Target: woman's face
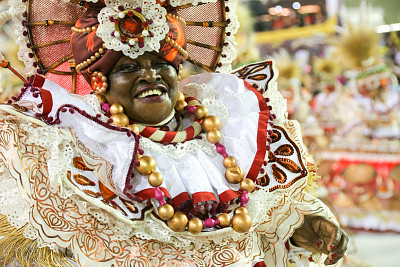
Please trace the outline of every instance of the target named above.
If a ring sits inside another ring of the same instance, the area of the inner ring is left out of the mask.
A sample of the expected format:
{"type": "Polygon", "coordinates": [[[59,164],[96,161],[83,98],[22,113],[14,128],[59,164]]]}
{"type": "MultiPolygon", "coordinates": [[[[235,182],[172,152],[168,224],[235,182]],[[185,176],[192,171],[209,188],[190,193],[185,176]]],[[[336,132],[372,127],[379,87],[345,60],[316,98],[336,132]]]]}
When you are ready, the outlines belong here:
{"type": "Polygon", "coordinates": [[[126,56],[121,57],[108,75],[108,79],[109,87],[105,95],[107,102],[111,105],[115,103],[119,103],[124,107],[125,113],[132,121],[145,124],[156,124],[162,121],[170,115],[174,108],[178,97],[178,76],[175,68],[167,61],[151,53],[147,52],[136,59],[132,59],[126,56]]]}

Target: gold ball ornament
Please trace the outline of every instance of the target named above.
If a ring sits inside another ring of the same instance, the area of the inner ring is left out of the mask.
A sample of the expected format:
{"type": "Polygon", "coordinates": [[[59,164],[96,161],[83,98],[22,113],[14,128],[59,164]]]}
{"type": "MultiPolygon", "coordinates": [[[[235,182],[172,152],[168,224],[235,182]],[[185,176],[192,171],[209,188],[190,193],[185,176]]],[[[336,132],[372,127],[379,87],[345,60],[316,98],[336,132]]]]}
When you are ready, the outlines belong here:
{"type": "Polygon", "coordinates": [[[207,132],[214,130],[219,130],[221,126],[221,123],[218,117],[211,115],[206,117],[205,117],[202,124],[203,130],[207,132]]]}
{"type": "Polygon", "coordinates": [[[254,182],[250,179],[247,178],[243,180],[242,181],[240,184],[240,189],[244,191],[252,192],[254,188],[254,182]]]}
{"type": "Polygon", "coordinates": [[[225,173],[225,177],[228,182],[233,184],[237,184],[241,182],[242,181],[244,177],[244,173],[242,169],[238,166],[234,166],[227,169],[225,173]]]}
{"type": "Polygon", "coordinates": [[[231,217],[230,215],[226,213],[224,213],[220,214],[217,218],[219,221],[219,225],[224,228],[227,227],[229,227],[231,223],[231,217]]]}
{"type": "Polygon", "coordinates": [[[135,124],[130,124],[132,125],[128,125],[127,128],[131,130],[136,134],[138,135],[140,134],[140,130],[139,129],[135,124]]]}
{"type": "Polygon", "coordinates": [[[124,109],[122,105],[120,104],[112,104],[110,108],[110,114],[113,115],[121,113],[125,112],[124,111],[124,109]]]}
{"type": "Polygon", "coordinates": [[[119,113],[119,114],[112,115],[111,118],[113,121],[112,125],[113,124],[121,127],[125,127],[129,125],[129,119],[127,115],[123,113],[119,113]]]}
{"type": "Polygon", "coordinates": [[[186,110],[184,109],[186,105],[187,105],[185,101],[178,100],[175,106],[175,110],[180,113],[182,113],[186,110]]]}
{"type": "Polygon", "coordinates": [[[186,226],[188,223],[188,219],[186,215],[182,212],[181,211],[177,211],[172,218],[167,221],[168,226],[174,231],[177,232],[181,232],[185,230],[186,226]]]}
{"type": "Polygon", "coordinates": [[[247,214],[246,214],[240,213],[242,214],[237,214],[233,216],[232,222],[232,226],[235,231],[241,233],[245,233],[249,231],[252,225],[252,221],[250,216],[247,214]]]}
{"type": "Polygon", "coordinates": [[[232,156],[228,156],[224,158],[223,163],[224,167],[226,168],[235,167],[237,165],[237,161],[235,157],[232,156]]]}
{"type": "Polygon", "coordinates": [[[155,171],[156,169],[156,162],[152,157],[148,156],[142,156],[142,157],[138,159],[139,163],[139,167],[138,165],[136,168],[140,174],[144,175],[148,175],[155,171]]]}
{"type": "Polygon", "coordinates": [[[151,186],[156,187],[160,186],[163,182],[163,177],[161,173],[157,172],[153,172],[149,175],[148,180],[148,181],[151,186]]]}
{"type": "Polygon", "coordinates": [[[96,94],[96,96],[100,104],[104,103],[105,101],[106,103],[106,98],[102,95],[100,94],[96,94]]]}
{"type": "Polygon", "coordinates": [[[164,204],[158,208],[158,213],[160,218],[164,220],[168,220],[172,218],[174,215],[174,209],[171,205],[167,204],[164,204]]]}
{"type": "Polygon", "coordinates": [[[219,142],[221,138],[221,133],[217,130],[213,130],[208,132],[207,131],[207,135],[206,137],[209,142],[213,144],[215,144],[219,142]]]}
{"type": "Polygon", "coordinates": [[[178,99],[176,100],[181,101],[185,101],[185,97],[183,93],[181,92],[179,92],[178,95],[178,99]]]}
{"type": "Polygon", "coordinates": [[[201,220],[197,218],[195,218],[191,220],[190,219],[188,227],[189,231],[193,234],[196,234],[201,232],[203,228],[203,224],[201,220]]]}
{"type": "Polygon", "coordinates": [[[202,119],[208,116],[208,109],[204,106],[200,106],[195,109],[195,117],[198,119],[202,119]]]}
{"type": "Polygon", "coordinates": [[[236,209],[235,210],[235,214],[248,214],[248,210],[244,207],[240,207],[236,209]]]}

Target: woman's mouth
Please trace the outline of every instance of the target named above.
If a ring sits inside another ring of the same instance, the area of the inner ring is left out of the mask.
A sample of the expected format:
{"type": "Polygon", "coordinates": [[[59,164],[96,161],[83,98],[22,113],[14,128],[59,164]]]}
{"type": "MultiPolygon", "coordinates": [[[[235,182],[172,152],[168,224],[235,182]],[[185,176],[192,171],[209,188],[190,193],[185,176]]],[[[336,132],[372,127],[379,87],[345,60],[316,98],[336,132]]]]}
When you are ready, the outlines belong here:
{"type": "Polygon", "coordinates": [[[134,98],[142,102],[160,102],[164,101],[167,95],[167,89],[164,85],[160,85],[159,84],[155,85],[148,85],[140,86],[136,91],[134,98]]]}

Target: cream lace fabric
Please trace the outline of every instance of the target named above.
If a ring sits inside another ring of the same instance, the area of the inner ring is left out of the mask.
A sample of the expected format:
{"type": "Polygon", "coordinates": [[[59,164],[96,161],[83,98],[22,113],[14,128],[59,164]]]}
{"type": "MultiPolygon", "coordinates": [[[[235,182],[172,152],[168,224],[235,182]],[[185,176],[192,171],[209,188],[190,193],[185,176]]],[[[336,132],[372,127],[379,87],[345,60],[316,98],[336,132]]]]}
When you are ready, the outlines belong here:
{"type": "MultiPolygon", "coordinates": [[[[238,234],[230,228],[193,235],[188,232],[177,233],[172,231],[152,214],[153,208],[144,203],[129,201],[122,192],[126,170],[120,164],[129,165],[135,148],[129,145],[132,140],[124,133],[102,127],[81,114],[66,112],[60,112],[61,127],[48,126],[36,119],[18,112],[8,106],[1,106],[0,171],[0,213],[5,214],[15,227],[29,223],[25,236],[55,250],[68,247],[72,249],[80,266],[174,266],[179,263],[191,266],[251,266],[255,262],[264,260],[268,266],[285,266],[288,253],[284,244],[292,234],[303,222],[303,214],[319,213],[331,217],[325,206],[303,190],[307,183],[306,159],[296,124],[286,120],[282,98],[274,87],[268,88],[266,93],[276,116],[274,132],[279,138],[271,146],[271,151],[278,151],[282,145],[290,146],[295,152],[286,158],[302,170],[301,175],[291,173],[283,167],[281,171],[286,178],[285,182],[272,179],[274,172],[270,164],[263,166],[258,178],[272,177],[270,181],[249,196],[248,211],[254,223],[248,234],[238,234]],[[101,200],[109,193],[113,198],[107,202],[101,200]],[[112,192],[102,190],[102,185],[116,190],[112,192]],[[118,158],[114,157],[116,147],[120,148],[118,158]]],[[[205,74],[194,76],[182,82],[181,90],[198,98],[210,109],[210,113],[219,116],[223,123],[224,143],[229,154],[235,155],[243,169],[248,171],[256,152],[257,129],[259,108],[254,93],[245,89],[242,81],[234,76],[225,74],[205,74]]],[[[165,186],[172,196],[184,192],[208,191],[218,196],[226,188],[236,189],[234,185],[227,185],[222,175],[222,157],[216,153],[214,148],[202,140],[193,140],[177,146],[163,146],[141,138],[140,146],[146,153],[154,157],[165,179],[165,186]],[[193,179],[192,173],[199,175],[200,179],[193,179]]],[[[87,114],[94,116],[98,113],[98,106],[89,97],[85,103],[79,98],[71,97],[47,80],[42,86],[53,93],[53,104],[55,108],[49,114],[55,118],[57,107],[61,105],[56,96],[85,109],[87,114]]],[[[146,178],[135,173],[135,190],[146,190],[146,178]]],[[[26,102],[39,101],[28,96],[24,98],[26,102]]],[[[277,163],[281,156],[277,153],[277,163]]],[[[153,207],[158,205],[152,201],[153,207]]]]}

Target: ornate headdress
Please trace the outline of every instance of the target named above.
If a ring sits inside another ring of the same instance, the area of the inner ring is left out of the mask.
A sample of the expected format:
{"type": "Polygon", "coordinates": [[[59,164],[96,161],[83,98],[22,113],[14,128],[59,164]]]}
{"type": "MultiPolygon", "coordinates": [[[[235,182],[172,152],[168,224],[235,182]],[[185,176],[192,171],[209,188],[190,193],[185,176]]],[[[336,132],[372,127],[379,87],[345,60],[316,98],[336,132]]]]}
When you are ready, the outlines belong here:
{"type": "Polygon", "coordinates": [[[19,58],[26,64],[26,72],[30,74],[37,72],[45,75],[65,88],[82,95],[89,93],[94,89],[104,91],[107,84],[105,75],[122,55],[128,56],[134,59],[146,52],[153,52],[164,58],[179,70],[181,63],[186,60],[208,71],[230,72],[230,63],[236,56],[234,48],[234,36],[238,28],[237,18],[234,11],[235,5],[234,1],[218,0],[128,0],[90,0],[86,1],[70,0],[70,2],[63,0],[10,0],[10,10],[16,23],[15,31],[19,37],[18,42],[20,47],[19,58]]]}
{"type": "Polygon", "coordinates": [[[356,78],[358,86],[365,85],[368,90],[373,90],[379,88],[379,81],[382,79],[386,79],[390,77],[391,73],[388,67],[382,61],[379,54],[379,43],[380,39],[374,28],[364,24],[356,27],[348,23],[348,29],[336,40],[336,44],[343,63],[349,67],[357,70],[357,74],[356,78]]]}

